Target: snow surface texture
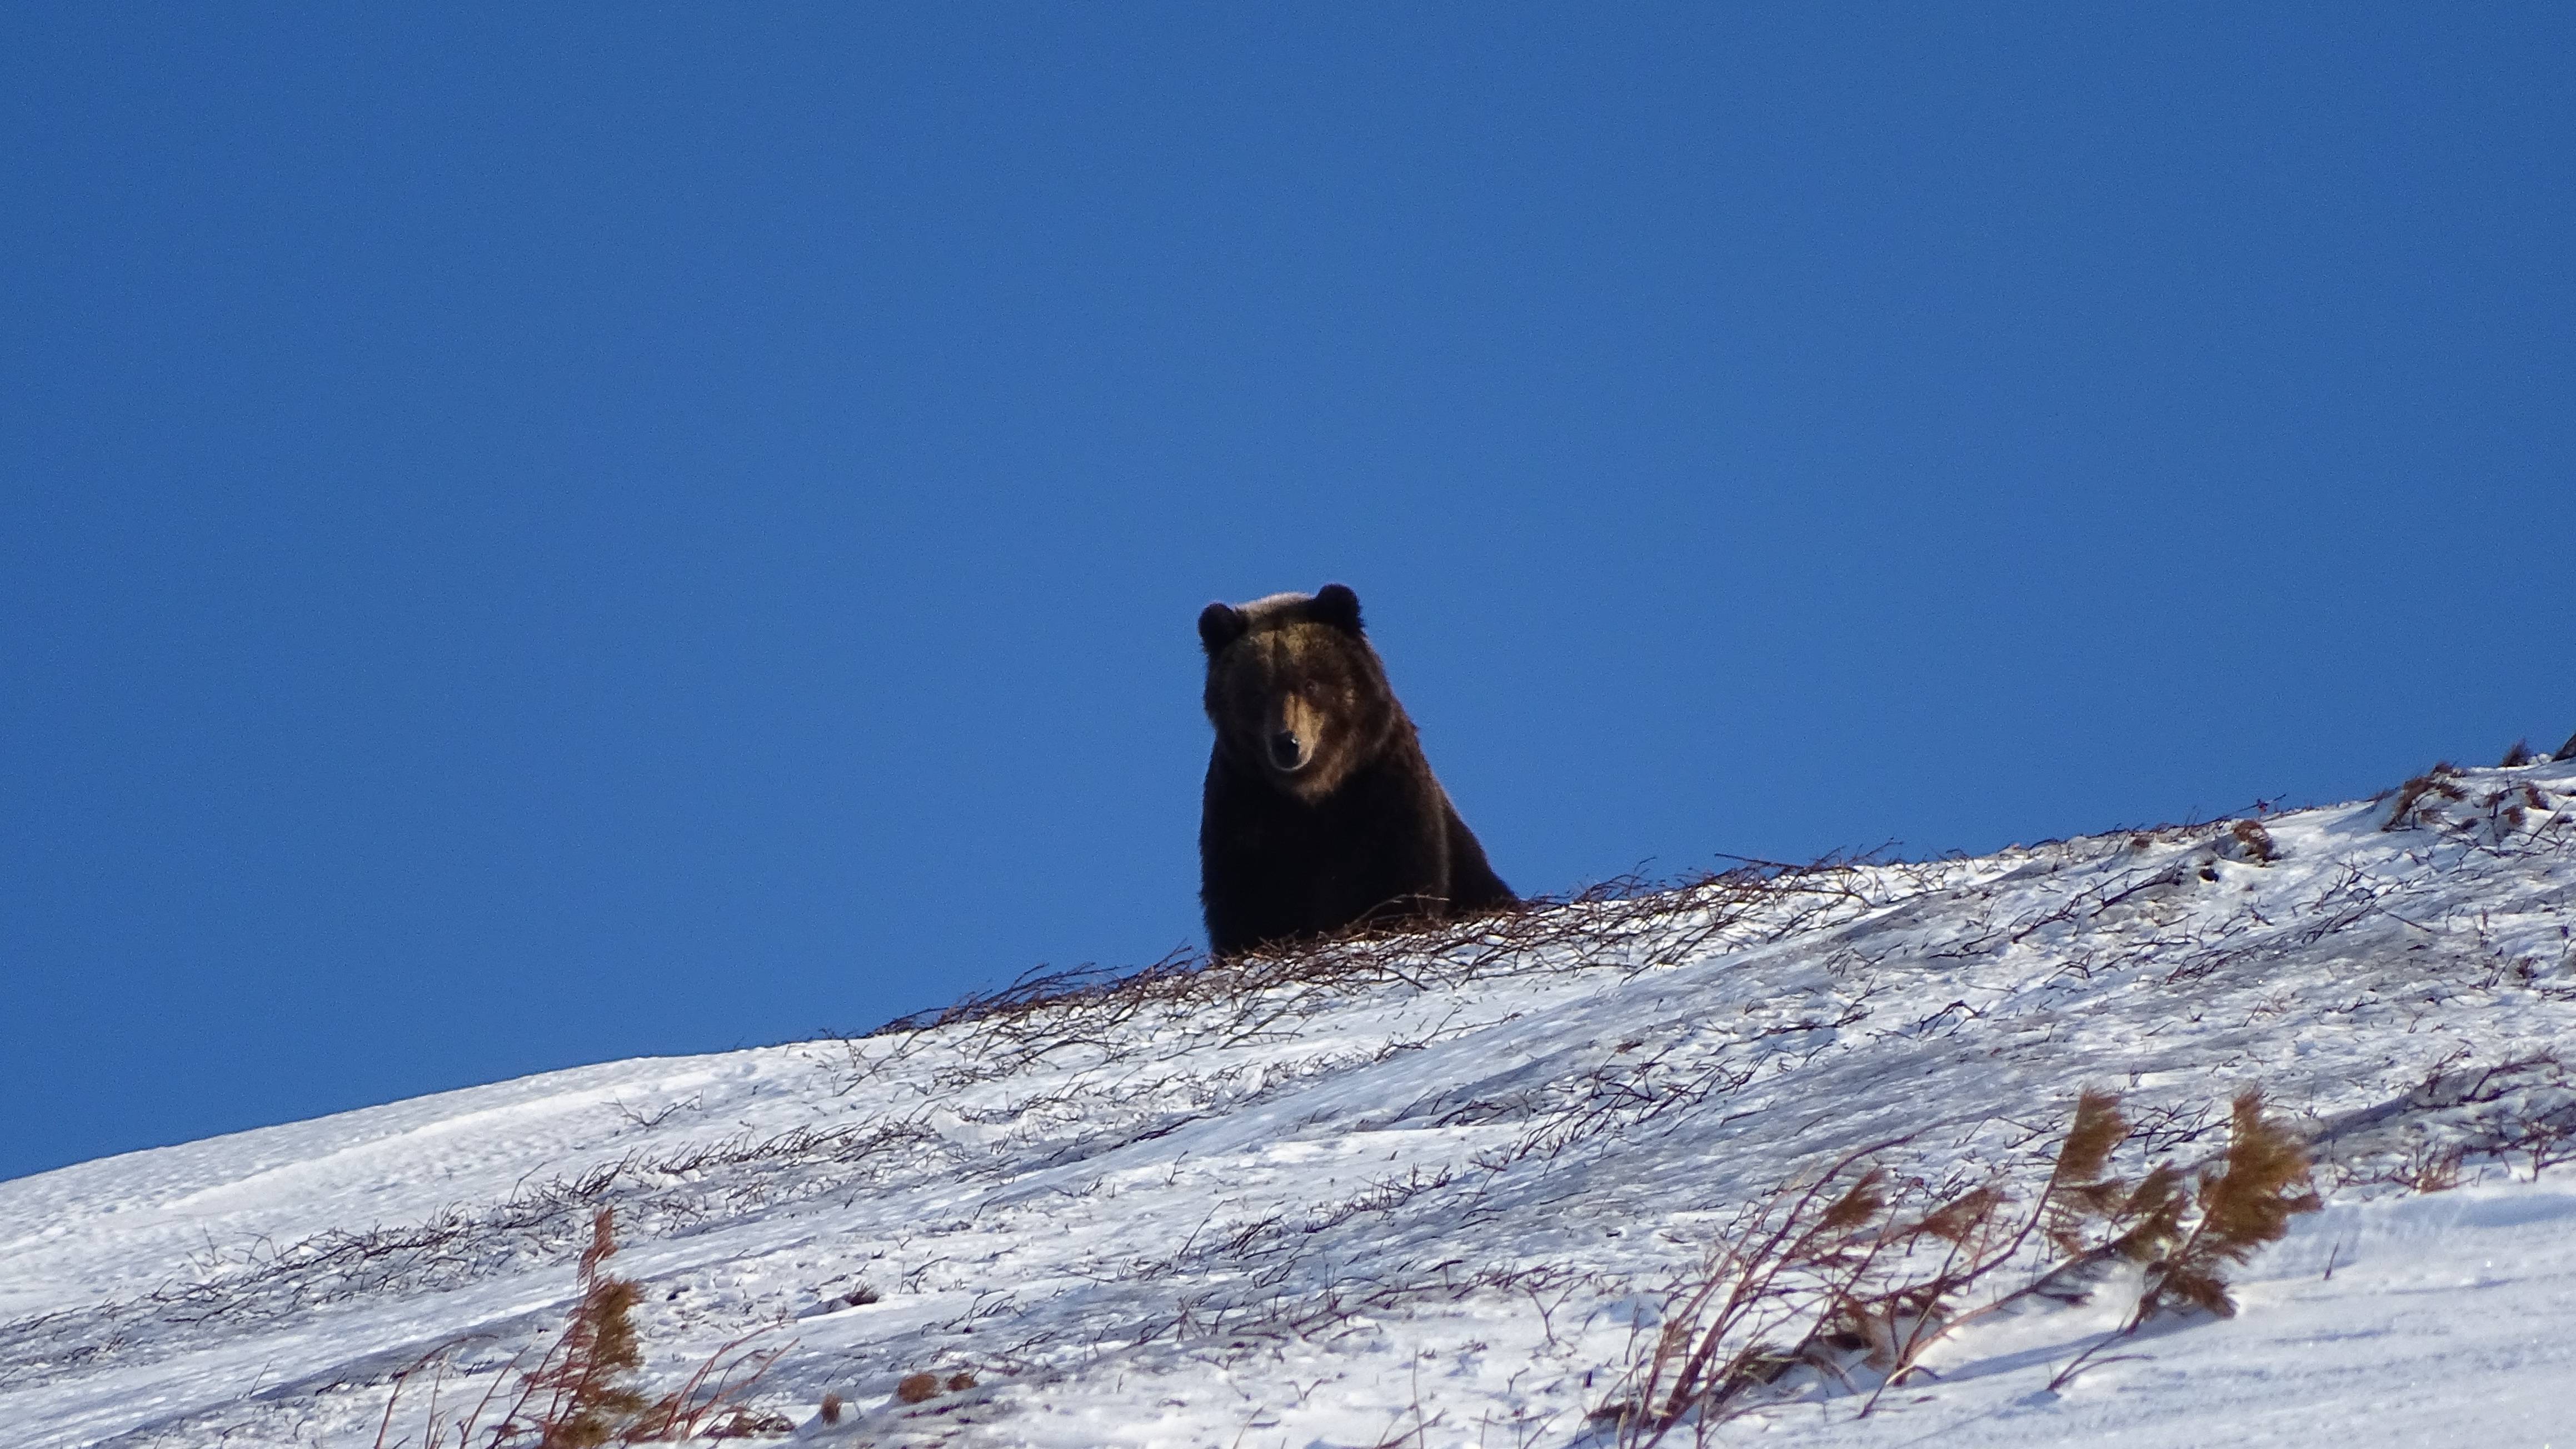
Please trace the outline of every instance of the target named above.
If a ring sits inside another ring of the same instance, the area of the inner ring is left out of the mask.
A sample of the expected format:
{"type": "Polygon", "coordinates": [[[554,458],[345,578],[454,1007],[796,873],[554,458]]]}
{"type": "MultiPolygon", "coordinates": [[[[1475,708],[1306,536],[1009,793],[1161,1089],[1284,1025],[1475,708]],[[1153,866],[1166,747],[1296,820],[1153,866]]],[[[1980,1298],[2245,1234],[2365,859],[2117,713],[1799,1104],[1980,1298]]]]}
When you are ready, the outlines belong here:
{"type": "MultiPolygon", "coordinates": [[[[2576,1443],[2576,1081],[2558,1058],[2576,1024],[2576,762],[2468,772],[2377,802],[2018,848],[1989,858],[1744,874],[1640,899],[1579,902],[1436,934],[1142,978],[858,1038],[584,1068],[76,1166],[0,1185],[0,1421],[14,1445],[418,1445],[430,1423],[426,1369],[387,1411],[398,1371],[431,1362],[445,1421],[542,1352],[563,1324],[592,1210],[614,1205],[623,1248],[610,1267],[643,1283],[644,1389],[665,1393],[731,1339],[786,1350],[750,1397],[810,1443],[983,1445],[1607,1445],[1619,1429],[1602,1418],[1665,1306],[1741,1208],[1867,1144],[1896,1178],[1936,1193],[1995,1177],[2029,1201],[2083,1086],[2119,1090],[2138,1129],[2114,1166],[2203,1162],[2223,1147],[2229,1094],[2256,1084],[2310,1139],[2328,1204],[2234,1276],[2241,1314],[2161,1319],[2052,1392],[2054,1371],[2123,1320],[2135,1289],[1969,1323],[1881,1399],[1817,1385],[1667,1440],[1836,1444],[2576,1443]],[[976,1386],[903,1404],[898,1380],[970,1372],[976,1386]]],[[[2050,1261],[2035,1251],[1997,1291],[2032,1281],[2050,1261]]]]}

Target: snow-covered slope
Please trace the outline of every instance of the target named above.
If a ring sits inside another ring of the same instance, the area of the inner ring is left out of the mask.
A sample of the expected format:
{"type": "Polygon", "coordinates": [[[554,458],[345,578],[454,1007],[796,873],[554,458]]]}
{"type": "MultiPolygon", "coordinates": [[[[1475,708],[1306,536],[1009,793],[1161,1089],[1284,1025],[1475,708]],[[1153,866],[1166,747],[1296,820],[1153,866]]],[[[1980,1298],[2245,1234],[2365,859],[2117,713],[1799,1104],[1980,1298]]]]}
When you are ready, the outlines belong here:
{"type": "MultiPolygon", "coordinates": [[[[2235,1274],[2241,1315],[2162,1318],[2053,1392],[2054,1371],[2122,1320],[2134,1288],[1966,1323],[1902,1386],[1876,1399],[1798,1379],[1710,1436],[1804,1443],[2302,1442],[2539,1444],[2567,1433],[2576,1336],[2576,1081],[2558,1059],[2576,1034],[2576,762],[2464,773],[2400,799],[2048,844],[1981,859],[1743,873],[1649,898],[1579,902],[1451,932],[1000,1002],[946,1022],[854,1039],[583,1068],[0,1182],[0,1421],[18,1445],[415,1444],[535,1361],[564,1322],[594,1208],[614,1206],[653,1393],[676,1388],[727,1341],[783,1351],[747,1401],[819,1442],[1086,1445],[1610,1444],[1623,1430],[1604,1418],[1672,1300],[1748,1206],[1861,1150],[1925,1202],[1994,1176],[2030,1202],[2080,1088],[2117,1090],[2138,1129],[2114,1164],[2200,1163],[2225,1145],[2229,1095],[2255,1085],[2310,1138],[2327,1204],[2235,1274]],[[924,1370],[975,1385],[904,1404],[897,1381],[924,1370]]],[[[1979,1293],[2026,1284],[2051,1262],[2037,1245],[1979,1293]]]]}

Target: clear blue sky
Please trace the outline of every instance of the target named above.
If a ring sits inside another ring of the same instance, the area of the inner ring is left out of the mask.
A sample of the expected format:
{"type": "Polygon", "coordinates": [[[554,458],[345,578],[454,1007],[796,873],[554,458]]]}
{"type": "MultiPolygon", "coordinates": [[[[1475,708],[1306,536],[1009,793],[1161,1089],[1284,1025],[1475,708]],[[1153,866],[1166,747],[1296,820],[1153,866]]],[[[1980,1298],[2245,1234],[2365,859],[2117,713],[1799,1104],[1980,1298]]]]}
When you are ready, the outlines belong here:
{"type": "Polygon", "coordinates": [[[1893,841],[1916,855],[2374,791],[2431,762],[2576,730],[2569,578],[2576,500],[2576,14],[2565,7],[1666,6],[158,7],[8,4],[0,18],[0,1175],[564,1065],[860,1029],[1044,963],[1137,963],[1194,940],[1200,605],[1350,582],[1452,795],[1518,889],[1893,841]]]}

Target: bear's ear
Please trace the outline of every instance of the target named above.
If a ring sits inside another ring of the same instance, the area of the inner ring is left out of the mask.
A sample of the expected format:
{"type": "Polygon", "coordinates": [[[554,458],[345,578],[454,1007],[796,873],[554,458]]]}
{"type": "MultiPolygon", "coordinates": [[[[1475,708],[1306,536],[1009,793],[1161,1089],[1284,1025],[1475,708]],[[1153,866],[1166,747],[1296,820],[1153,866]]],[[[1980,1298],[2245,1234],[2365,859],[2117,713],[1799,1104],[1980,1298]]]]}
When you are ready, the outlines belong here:
{"type": "Polygon", "coordinates": [[[1212,656],[1243,635],[1247,627],[1245,618],[1238,610],[1221,602],[1211,602],[1201,613],[1198,620],[1198,631],[1207,653],[1212,656]]]}
{"type": "Polygon", "coordinates": [[[1357,636],[1363,632],[1359,600],[1353,590],[1339,583],[1327,583],[1314,597],[1309,610],[1309,617],[1357,636]]]}

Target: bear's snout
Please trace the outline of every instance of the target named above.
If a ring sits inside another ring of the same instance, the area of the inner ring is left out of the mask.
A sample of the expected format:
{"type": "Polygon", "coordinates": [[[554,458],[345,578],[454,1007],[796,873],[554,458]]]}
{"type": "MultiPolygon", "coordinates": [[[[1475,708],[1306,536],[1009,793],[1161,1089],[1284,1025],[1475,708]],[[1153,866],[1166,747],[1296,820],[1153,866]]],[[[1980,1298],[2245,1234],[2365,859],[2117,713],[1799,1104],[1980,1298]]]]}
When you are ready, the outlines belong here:
{"type": "Polygon", "coordinates": [[[1307,745],[1293,729],[1281,729],[1272,733],[1269,739],[1270,760],[1274,768],[1284,773],[1294,772],[1307,762],[1307,745]]]}

